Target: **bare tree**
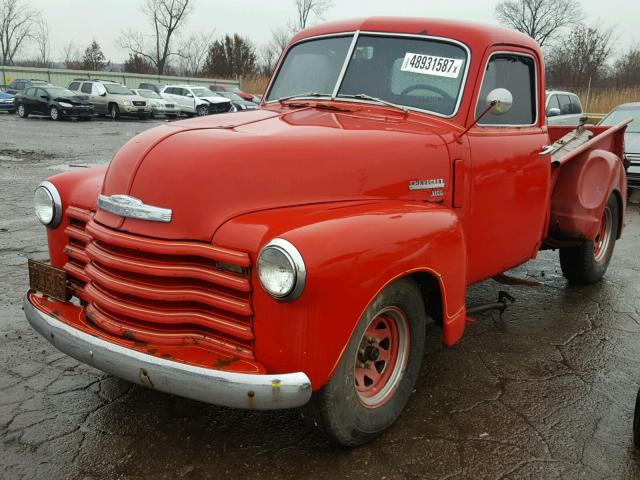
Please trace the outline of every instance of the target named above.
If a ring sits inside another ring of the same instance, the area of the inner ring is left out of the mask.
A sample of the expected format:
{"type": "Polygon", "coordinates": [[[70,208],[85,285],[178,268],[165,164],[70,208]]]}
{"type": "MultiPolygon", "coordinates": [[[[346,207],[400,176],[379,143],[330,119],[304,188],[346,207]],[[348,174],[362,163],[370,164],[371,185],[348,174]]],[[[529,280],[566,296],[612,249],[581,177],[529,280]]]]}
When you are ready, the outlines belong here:
{"type": "Polygon", "coordinates": [[[260,60],[260,73],[264,75],[271,75],[276,65],[279,58],[295,32],[295,30],[293,26],[289,24],[275,28],[271,30],[272,37],[268,44],[264,45],[260,50],[259,54],[260,60]]]}
{"type": "Polygon", "coordinates": [[[40,16],[39,12],[35,10],[27,3],[21,0],[0,0],[0,64],[5,65],[9,65],[13,63],[16,55],[25,44],[29,40],[33,37],[37,20],[40,16]]]}
{"type": "Polygon", "coordinates": [[[551,85],[578,88],[586,87],[590,83],[596,84],[609,75],[607,62],[611,55],[614,40],[612,28],[604,28],[597,25],[590,26],[581,24],[574,29],[549,56],[547,64],[548,79],[551,85]]]}
{"type": "Polygon", "coordinates": [[[173,49],[173,40],[192,10],[192,0],[146,0],[143,12],[151,24],[153,32],[149,37],[138,31],[131,29],[123,33],[120,39],[120,46],[135,55],[141,56],[150,61],[160,75],[164,74],[169,58],[177,54],[173,49]]]}
{"type": "Polygon", "coordinates": [[[640,45],[637,45],[631,48],[616,61],[614,69],[615,75],[615,79],[617,86],[622,87],[640,86],[640,45]]]}
{"type": "Polygon", "coordinates": [[[202,70],[208,54],[208,48],[213,39],[214,31],[192,34],[181,42],[178,49],[180,58],[179,63],[179,68],[183,75],[188,76],[197,76],[202,70]]]}
{"type": "Polygon", "coordinates": [[[49,31],[48,24],[45,18],[40,17],[37,22],[37,27],[35,31],[33,39],[36,46],[36,62],[39,66],[47,68],[50,66],[51,60],[51,51],[49,31]]]}
{"type": "Polygon", "coordinates": [[[74,40],[70,40],[63,48],[62,53],[63,61],[65,65],[65,68],[70,69],[79,70],[83,68],[82,53],[80,49],[77,45],[74,40]]]}
{"type": "Polygon", "coordinates": [[[577,0],[505,0],[498,3],[495,10],[496,16],[499,22],[508,27],[512,28],[528,35],[535,40],[542,46],[547,45],[557,38],[568,28],[579,24],[583,18],[582,10],[580,4],[577,0]]]}
{"type": "Polygon", "coordinates": [[[312,13],[316,17],[321,19],[326,11],[333,6],[333,0],[295,0],[296,16],[296,29],[301,30],[307,27],[312,13]]]}

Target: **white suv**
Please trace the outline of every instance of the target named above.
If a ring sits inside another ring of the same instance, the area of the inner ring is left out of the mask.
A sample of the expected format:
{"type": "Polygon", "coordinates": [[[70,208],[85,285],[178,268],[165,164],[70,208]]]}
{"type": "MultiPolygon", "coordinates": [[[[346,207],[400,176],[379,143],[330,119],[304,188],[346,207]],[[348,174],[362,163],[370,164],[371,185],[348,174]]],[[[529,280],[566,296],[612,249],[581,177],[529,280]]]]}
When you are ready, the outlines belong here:
{"type": "Polygon", "coordinates": [[[217,95],[207,88],[202,86],[180,85],[169,85],[164,87],[160,93],[164,99],[169,101],[178,105],[182,112],[190,116],[196,115],[201,116],[220,113],[232,112],[237,110],[232,105],[230,100],[217,95]]]}
{"type": "Polygon", "coordinates": [[[576,126],[580,124],[581,120],[584,115],[581,103],[577,95],[570,92],[555,90],[547,90],[546,95],[546,112],[548,125],[561,125],[576,126]]]}

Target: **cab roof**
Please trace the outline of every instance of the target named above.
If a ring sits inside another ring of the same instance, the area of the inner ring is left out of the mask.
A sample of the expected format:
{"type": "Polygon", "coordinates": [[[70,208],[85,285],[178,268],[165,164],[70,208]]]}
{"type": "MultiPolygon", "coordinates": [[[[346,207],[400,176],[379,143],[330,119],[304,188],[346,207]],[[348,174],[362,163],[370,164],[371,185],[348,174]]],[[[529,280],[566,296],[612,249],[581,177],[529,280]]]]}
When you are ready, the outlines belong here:
{"type": "Polygon", "coordinates": [[[370,18],[350,19],[326,23],[303,30],[292,39],[292,43],[311,37],[345,32],[362,31],[422,35],[449,38],[459,41],[465,44],[471,49],[479,48],[484,49],[487,45],[502,44],[519,45],[536,51],[540,50],[538,44],[528,36],[517,31],[493,25],[488,25],[468,22],[429,18],[405,17],[368,17],[370,18]]]}

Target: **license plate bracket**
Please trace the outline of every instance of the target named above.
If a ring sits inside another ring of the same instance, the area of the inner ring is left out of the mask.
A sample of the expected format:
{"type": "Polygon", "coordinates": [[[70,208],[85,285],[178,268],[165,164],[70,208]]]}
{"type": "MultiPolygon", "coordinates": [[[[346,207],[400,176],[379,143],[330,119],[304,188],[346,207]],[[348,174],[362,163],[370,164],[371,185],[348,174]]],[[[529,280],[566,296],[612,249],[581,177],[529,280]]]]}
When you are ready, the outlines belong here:
{"type": "Polygon", "coordinates": [[[66,302],[69,298],[69,290],[67,280],[67,273],[63,270],[44,263],[28,259],[29,280],[30,288],[45,295],[60,301],[66,302]]]}

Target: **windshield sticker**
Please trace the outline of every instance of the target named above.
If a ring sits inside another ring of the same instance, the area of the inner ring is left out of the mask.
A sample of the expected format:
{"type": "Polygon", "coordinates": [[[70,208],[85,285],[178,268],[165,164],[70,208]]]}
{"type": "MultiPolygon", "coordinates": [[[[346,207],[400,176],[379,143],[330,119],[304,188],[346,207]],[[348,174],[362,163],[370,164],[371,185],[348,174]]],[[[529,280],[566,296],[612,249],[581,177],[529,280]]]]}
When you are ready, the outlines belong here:
{"type": "Polygon", "coordinates": [[[458,78],[462,70],[463,60],[427,55],[412,53],[406,53],[401,69],[402,71],[422,74],[427,75],[438,76],[452,78],[458,78]]]}

